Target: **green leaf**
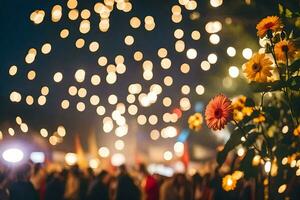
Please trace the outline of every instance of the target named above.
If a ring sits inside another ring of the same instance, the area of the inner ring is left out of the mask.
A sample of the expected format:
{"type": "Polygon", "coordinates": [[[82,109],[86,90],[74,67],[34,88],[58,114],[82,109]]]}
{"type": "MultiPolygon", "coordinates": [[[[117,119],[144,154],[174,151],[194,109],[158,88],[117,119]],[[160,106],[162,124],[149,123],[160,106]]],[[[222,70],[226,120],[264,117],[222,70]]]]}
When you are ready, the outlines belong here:
{"type": "Polygon", "coordinates": [[[276,149],[275,152],[276,157],[280,160],[282,160],[282,158],[288,155],[289,155],[288,145],[284,144],[278,144],[276,149]]]}
{"type": "Polygon", "coordinates": [[[290,18],[292,18],[293,12],[292,14],[291,10],[287,9],[285,9],[285,17],[290,18]]]}
{"type": "Polygon", "coordinates": [[[266,157],[268,155],[268,151],[266,142],[264,140],[261,147],[261,153],[262,157],[266,157]]]}
{"type": "Polygon", "coordinates": [[[255,105],[255,103],[253,99],[251,98],[249,98],[247,97],[245,104],[246,107],[254,107],[255,105]]]}
{"type": "Polygon", "coordinates": [[[247,151],[245,156],[241,162],[240,165],[240,170],[244,172],[244,177],[247,179],[253,177],[255,177],[257,174],[257,168],[253,167],[252,164],[253,157],[255,156],[255,153],[253,149],[251,149],[247,151]]]}
{"type": "Polygon", "coordinates": [[[286,86],[284,85],[286,85],[284,81],[279,80],[277,81],[264,83],[252,82],[249,84],[250,88],[253,92],[268,92],[280,90],[286,86]]]}
{"type": "Polygon", "coordinates": [[[284,10],[283,6],[281,5],[283,4],[278,4],[278,6],[279,14],[282,15],[284,10]]]}
{"type": "Polygon", "coordinates": [[[274,122],[274,119],[279,119],[280,115],[280,109],[274,106],[265,106],[262,111],[266,114],[265,115],[267,118],[272,120],[272,118],[274,122]]]}
{"type": "Polygon", "coordinates": [[[259,135],[259,133],[257,132],[253,132],[249,134],[248,133],[247,139],[244,143],[244,144],[246,147],[250,147],[254,144],[256,140],[259,135]]]}
{"type": "Polygon", "coordinates": [[[291,77],[288,81],[288,87],[293,90],[299,91],[300,87],[300,77],[298,76],[294,77],[291,77]]]}
{"type": "Polygon", "coordinates": [[[292,74],[297,71],[299,70],[300,66],[300,59],[299,59],[295,61],[289,66],[289,70],[291,74],[292,74]]]}
{"type": "Polygon", "coordinates": [[[242,135],[239,130],[235,130],[231,135],[229,139],[225,145],[222,151],[218,153],[217,157],[217,161],[219,165],[222,165],[226,159],[229,152],[235,148],[238,145],[242,143],[241,139],[242,135]]]}
{"type": "Polygon", "coordinates": [[[244,127],[244,131],[247,133],[248,133],[252,130],[256,128],[256,126],[251,124],[252,125],[248,125],[244,127]]]}

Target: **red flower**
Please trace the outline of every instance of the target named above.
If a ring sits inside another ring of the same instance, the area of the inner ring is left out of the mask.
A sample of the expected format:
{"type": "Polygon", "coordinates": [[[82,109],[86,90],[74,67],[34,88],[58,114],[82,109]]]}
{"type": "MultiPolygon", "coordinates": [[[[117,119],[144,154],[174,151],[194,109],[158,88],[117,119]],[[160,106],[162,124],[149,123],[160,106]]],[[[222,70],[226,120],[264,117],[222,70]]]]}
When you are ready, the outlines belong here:
{"type": "Polygon", "coordinates": [[[210,101],[206,107],[205,116],[206,122],[208,127],[214,130],[219,130],[223,129],[226,124],[232,119],[233,110],[231,104],[231,100],[226,97],[225,95],[221,94],[220,94],[211,99],[210,101]]]}

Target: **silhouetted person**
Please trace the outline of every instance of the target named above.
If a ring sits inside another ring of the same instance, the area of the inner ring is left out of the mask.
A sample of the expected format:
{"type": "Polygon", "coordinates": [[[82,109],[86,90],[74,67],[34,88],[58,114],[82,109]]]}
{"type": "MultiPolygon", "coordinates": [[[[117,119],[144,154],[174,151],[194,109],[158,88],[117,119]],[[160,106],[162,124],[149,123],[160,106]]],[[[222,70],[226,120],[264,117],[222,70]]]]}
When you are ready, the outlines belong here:
{"type": "Polygon", "coordinates": [[[63,171],[59,173],[57,172],[50,175],[49,176],[46,185],[46,189],[45,200],[63,200],[64,198],[65,185],[66,181],[67,173],[69,173],[65,170],[63,170],[63,171]]]}
{"type": "Polygon", "coordinates": [[[110,177],[107,171],[104,170],[100,172],[100,173],[96,178],[91,184],[88,191],[86,200],[109,200],[109,185],[110,177]]]}
{"type": "Polygon", "coordinates": [[[203,179],[199,173],[197,173],[193,175],[192,180],[192,191],[193,189],[192,194],[193,194],[192,196],[194,200],[201,200],[203,196],[204,189],[203,184],[203,179]]]}
{"type": "Polygon", "coordinates": [[[70,170],[67,176],[65,189],[64,194],[64,199],[67,200],[80,200],[80,171],[78,167],[79,166],[73,166],[70,170]]]}
{"type": "Polygon", "coordinates": [[[38,194],[36,190],[34,188],[33,184],[30,182],[31,168],[30,164],[24,164],[17,170],[16,175],[16,181],[12,183],[9,190],[10,194],[10,199],[13,200],[39,200],[38,194]]]}
{"type": "Polygon", "coordinates": [[[9,191],[7,187],[7,180],[8,172],[4,171],[1,171],[0,174],[0,200],[9,200],[9,191]]]}
{"type": "Polygon", "coordinates": [[[141,195],[139,189],[135,184],[133,180],[129,175],[124,164],[119,167],[120,173],[117,179],[118,184],[117,182],[116,200],[139,200],[141,199],[141,195]]]}
{"type": "Polygon", "coordinates": [[[159,198],[159,187],[156,179],[151,175],[148,172],[145,165],[140,163],[139,170],[143,176],[142,187],[145,196],[145,200],[158,200],[159,198]]]}

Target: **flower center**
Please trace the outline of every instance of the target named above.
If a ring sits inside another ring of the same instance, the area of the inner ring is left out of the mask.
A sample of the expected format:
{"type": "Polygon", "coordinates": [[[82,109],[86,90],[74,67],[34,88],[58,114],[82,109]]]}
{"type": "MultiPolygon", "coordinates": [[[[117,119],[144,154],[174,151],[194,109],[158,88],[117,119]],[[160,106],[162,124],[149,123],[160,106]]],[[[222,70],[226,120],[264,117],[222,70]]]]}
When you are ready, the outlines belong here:
{"type": "Polygon", "coordinates": [[[266,29],[271,29],[274,25],[274,23],[272,22],[268,22],[270,23],[266,23],[264,27],[266,29]]]}
{"type": "Polygon", "coordinates": [[[261,70],[261,66],[257,63],[254,63],[252,66],[252,70],[255,72],[259,72],[261,70]]]}
{"type": "Polygon", "coordinates": [[[288,52],[289,49],[287,45],[283,45],[281,49],[282,49],[283,52],[288,52]]]}
{"type": "Polygon", "coordinates": [[[219,108],[215,110],[214,114],[217,119],[220,119],[221,118],[223,113],[222,109],[219,108]]]}

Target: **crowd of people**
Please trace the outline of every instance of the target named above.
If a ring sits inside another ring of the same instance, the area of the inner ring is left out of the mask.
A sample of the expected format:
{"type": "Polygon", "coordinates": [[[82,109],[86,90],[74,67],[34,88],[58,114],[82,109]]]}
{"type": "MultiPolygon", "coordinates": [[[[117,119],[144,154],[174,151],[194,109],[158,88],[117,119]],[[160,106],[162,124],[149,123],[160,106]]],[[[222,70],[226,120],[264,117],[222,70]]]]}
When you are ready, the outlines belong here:
{"type": "Polygon", "coordinates": [[[241,180],[239,184],[235,190],[227,192],[222,189],[222,179],[216,170],[211,174],[207,174],[203,176],[196,172],[193,176],[188,176],[182,173],[175,174],[171,177],[166,177],[156,174],[149,174],[145,165],[141,163],[134,173],[129,173],[125,165],[121,165],[114,173],[103,170],[96,174],[92,169],[82,170],[77,166],[75,166],[58,171],[47,172],[46,167],[40,164],[27,163],[16,168],[8,170],[1,170],[0,175],[0,199],[3,200],[203,200],[224,199],[228,200],[233,199],[240,199],[247,200],[256,199],[253,195],[253,189],[247,181],[241,180]]]}

